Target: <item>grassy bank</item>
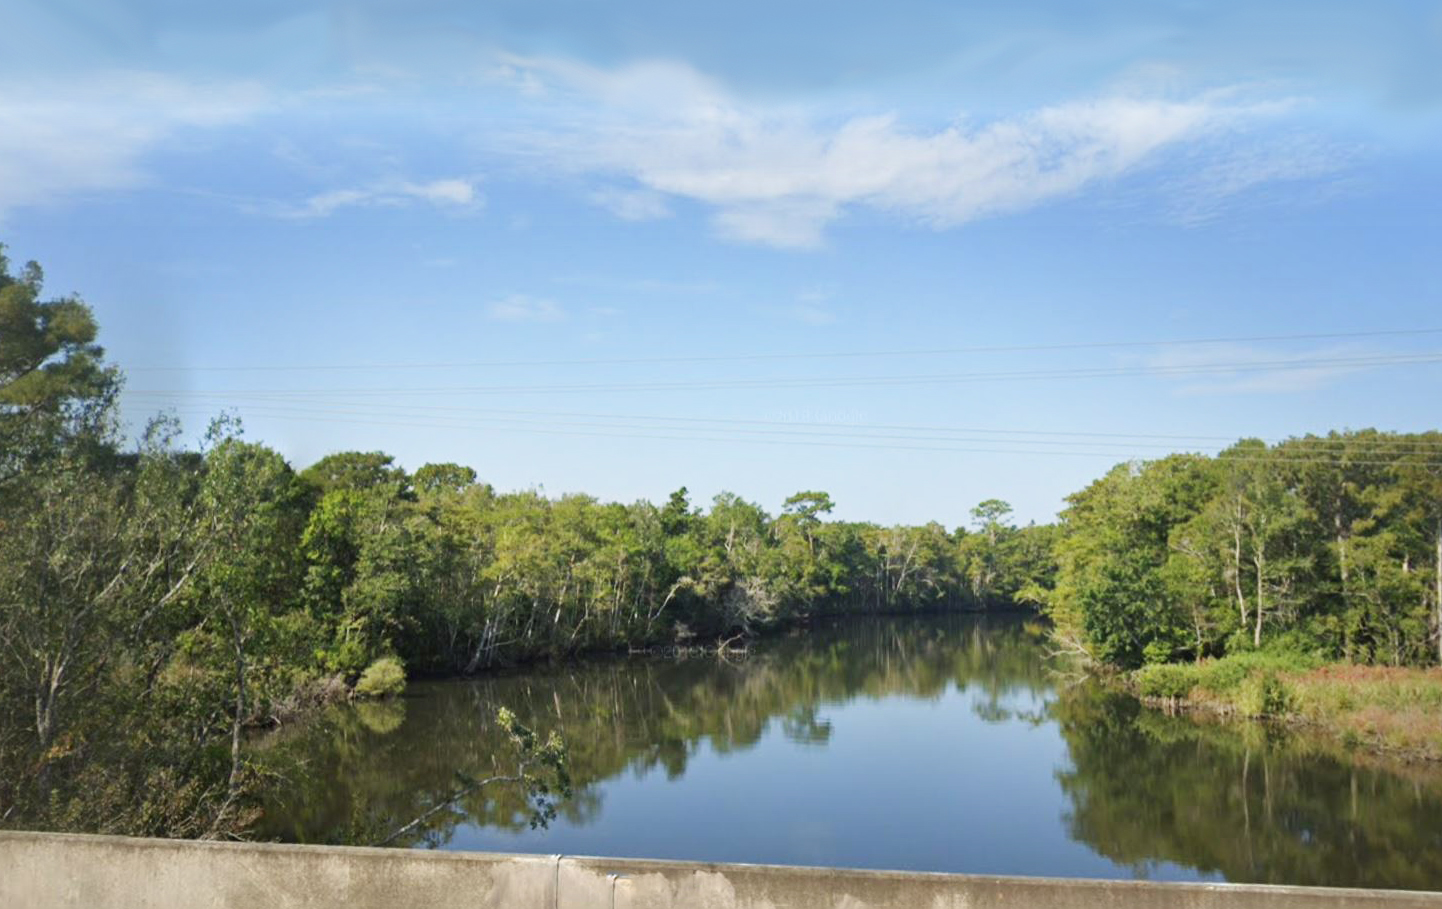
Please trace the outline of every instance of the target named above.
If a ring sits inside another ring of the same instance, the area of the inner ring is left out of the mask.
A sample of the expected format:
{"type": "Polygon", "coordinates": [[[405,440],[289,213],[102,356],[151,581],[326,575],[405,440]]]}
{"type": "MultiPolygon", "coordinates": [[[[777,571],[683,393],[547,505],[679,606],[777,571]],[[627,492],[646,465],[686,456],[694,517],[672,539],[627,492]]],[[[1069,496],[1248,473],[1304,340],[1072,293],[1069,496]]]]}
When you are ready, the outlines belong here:
{"type": "Polygon", "coordinates": [[[1387,752],[1411,759],[1442,761],[1442,671],[1330,664],[1301,655],[1257,653],[1236,655],[1192,664],[1168,664],[1143,667],[1128,678],[1136,693],[1151,706],[1172,710],[1202,710],[1218,714],[1271,719],[1314,728],[1338,739],[1343,745],[1387,752]]]}

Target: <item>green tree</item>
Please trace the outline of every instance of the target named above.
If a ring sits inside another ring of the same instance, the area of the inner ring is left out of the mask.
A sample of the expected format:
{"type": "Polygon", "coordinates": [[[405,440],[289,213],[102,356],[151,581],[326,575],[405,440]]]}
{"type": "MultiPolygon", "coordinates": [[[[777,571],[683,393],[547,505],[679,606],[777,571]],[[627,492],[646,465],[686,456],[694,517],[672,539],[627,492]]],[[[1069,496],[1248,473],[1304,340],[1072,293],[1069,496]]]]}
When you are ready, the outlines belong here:
{"type": "Polygon", "coordinates": [[[318,654],[326,669],[354,678],[369,662],[394,650],[396,638],[408,628],[418,595],[416,572],[425,559],[416,547],[415,523],[410,520],[414,510],[409,500],[401,498],[398,483],[386,482],[358,487],[337,485],[324,493],[311,511],[298,544],[305,563],[304,597],[311,614],[330,637],[318,654]]]}
{"type": "Polygon", "coordinates": [[[980,532],[985,534],[991,544],[995,545],[999,536],[1007,526],[1003,523],[1006,517],[1011,514],[1012,508],[1007,502],[997,499],[986,499],[970,510],[973,522],[980,532]]]}
{"type": "Polygon", "coordinates": [[[1167,597],[1163,569],[1168,559],[1172,529],[1190,519],[1206,501],[1211,490],[1205,458],[1173,455],[1155,462],[1120,465],[1085,490],[1068,498],[1069,506],[1062,517],[1066,535],[1058,545],[1059,571],[1055,593],[1048,606],[1061,637],[1071,648],[1121,666],[1135,666],[1145,661],[1163,661],[1184,648],[1189,637],[1190,618],[1167,597]]]}
{"type": "Polygon", "coordinates": [[[1422,609],[1430,613],[1434,652],[1438,663],[1442,665],[1442,464],[1438,464],[1436,452],[1442,452],[1442,433],[1434,431],[1413,436],[1411,445],[1392,468],[1396,489],[1392,497],[1392,514],[1415,559],[1407,567],[1421,575],[1421,568],[1431,561],[1430,583],[1421,600],[1422,609]]]}
{"type": "MultiPolygon", "coordinates": [[[[377,490],[402,498],[412,497],[411,481],[404,470],[394,465],[394,457],[379,451],[367,452],[352,452],[329,454],[300,473],[301,479],[315,487],[321,495],[335,490],[368,491],[377,490]]],[[[438,472],[432,471],[430,478],[435,480],[438,472]]]]}
{"type": "Polygon", "coordinates": [[[1009,504],[998,499],[987,499],[969,511],[977,533],[962,536],[959,547],[963,569],[975,601],[984,607],[995,600],[1002,593],[997,589],[1005,579],[1004,547],[1016,530],[1004,521],[1012,510],[1009,504]]]}
{"type": "Polygon", "coordinates": [[[227,805],[233,804],[242,794],[245,765],[242,752],[242,730],[251,717],[252,664],[272,634],[278,614],[287,604],[287,593],[295,589],[295,514],[302,490],[289,466],[277,453],[260,445],[241,441],[229,426],[219,422],[213,426],[198,495],[201,534],[206,555],[198,570],[195,589],[196,604],[202,618],[193,643],[194,652],[230,662],[232,703],[227,805]]]}
{"type": "Polygon", "coordinates": [[[0,243],[0,413],[54,412],[73,402],[102,397],[112,391],[119,375],[103,363],[103,349],[95,343],[97,327],[89,307],[75,297],[42,301],[43,273],[37,262],[29,262],[17,276],[10,273],[8,260],[0,243]]]}
{"type": "Polygon", "coordinates": [[[105,424],[119,386],[119,372],[103,363],[103,349],[95,343],[97,328],[90,309],[76,297],[42,300],[43,274],[39,265],[31,261],[14,276],[0,243],[0,490],[52,453],[55,446],[67,438],[104,444],[108,428],[105,424]]]}
{"type": "Polygon", "coordinates": [[[478,476],[474,469],[453,463],[425,464],[414,473],[413,481],[416,491],[433,495],[445,492],[458,493],[475,484],[478,476]]]}

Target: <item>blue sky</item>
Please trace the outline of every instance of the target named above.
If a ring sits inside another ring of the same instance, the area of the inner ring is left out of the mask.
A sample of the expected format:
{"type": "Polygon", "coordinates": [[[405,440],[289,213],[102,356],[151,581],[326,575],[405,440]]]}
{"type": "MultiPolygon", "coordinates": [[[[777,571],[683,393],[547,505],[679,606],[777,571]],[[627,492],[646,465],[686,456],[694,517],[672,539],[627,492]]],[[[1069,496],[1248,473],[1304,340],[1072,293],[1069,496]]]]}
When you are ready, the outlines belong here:
{"type": "Polygon", "coordinates": [[[96,308],[108,352],[128,373],[127,420],[172,407],[195,428],[223,409],[301,466],[335,449],[386,449],[412,469],[432,459],[466,462],[496,486],[657,500],[684,483],[699,502],[729,488],[774,509],[794,490],[827,489],[845,518],[961,524],[980,498],[1005,497],[1023,519],[1049,520],[1065,496],[1119,460],[1345,427],[1437,428],[1442,286],[1442,6],[1401,2],[725,3],[181,2],[7,1],[0,39],[0,236],[14,258],[41,260],[53,293],[78,292],[96,308]]]}

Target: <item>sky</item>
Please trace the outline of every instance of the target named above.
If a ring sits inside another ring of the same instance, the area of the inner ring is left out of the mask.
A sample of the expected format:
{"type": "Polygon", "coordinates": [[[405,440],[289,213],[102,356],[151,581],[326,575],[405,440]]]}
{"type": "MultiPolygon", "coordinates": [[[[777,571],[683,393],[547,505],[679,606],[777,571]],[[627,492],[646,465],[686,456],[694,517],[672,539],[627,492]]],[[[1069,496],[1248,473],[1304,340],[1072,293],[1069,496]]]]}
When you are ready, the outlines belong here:
{"type": "Polygon", "coordinates": [[[175,412],[196,435],[221,412],[302,467],[335,450],[385,450],[411,470],[433,460],[466,463],[496,487],[659,501],[684,484],[698,505],[729,489],[774,511],[797,490],[827,490],[843,519],[964,525],[977,501],[1002,497],[1021,521],[1050,521],[1069,495],[1121,461],[1344,428],[1437,429],[1442,408],[1442,7],[1434,2],[1041,0],[1033,3],[672,3],[233,0],[0,0],[0,237],[13,261],[40,260],[50,295],[78,294],[94,308],[108,355],[127,375],[121,412],[132,430],[160,411],[175,412]]]}

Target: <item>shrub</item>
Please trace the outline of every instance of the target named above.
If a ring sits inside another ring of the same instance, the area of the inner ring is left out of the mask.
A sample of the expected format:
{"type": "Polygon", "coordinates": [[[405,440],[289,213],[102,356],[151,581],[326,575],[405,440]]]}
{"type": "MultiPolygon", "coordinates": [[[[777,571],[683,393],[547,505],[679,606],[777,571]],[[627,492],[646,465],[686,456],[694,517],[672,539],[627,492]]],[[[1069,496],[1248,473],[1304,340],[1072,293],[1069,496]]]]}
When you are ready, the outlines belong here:
{"type": "Polygon", "coordinates": [[[286,694],[270,704],[270,716],[280,722],[289,721],[328,704],[344,701],[350,693],[342,676],[336,674],[296,679],[286,694]]]}
{"type": "Polygon", "coordinates": [[[1241,684],[1236,700],[1236,707],[1246,715],[1256,717],[1270,717],[1283,715],[1290,711],[1294,698],[1289,688],[1271,671],[1267,670],[1252,674],[1241,684]]]}
{"type": "Polygon", "coordinates": [[[366,666],[367,648],[363,642],[351,639],[338,642],[334,647],[318,649],[315,654],[318,661],[327,671],[349,676],[361,671],[361,667],[366,666]]]}
{"type": "Polygon", "coordinates": [[[1300,650],[1275,649],[1255,654],[1256,666],[1274,670],[1280,672],[1301,672],[1311,670],[1323,665],[1324,661],[1315,654],[1300,650]]]}
{"type": "Polygon", "coordinates": [[[1155,664],[1146,666],[1136,672],[1136,680],[1140,694],[1145,697],[1180,699],[1186,697],[1197,683],[1199,673],[1195,666],[1180,664],[1155,664]]]}
{"type": "Polygon", "coordinates": [[[1252,635],[1244,628],[1235,629],[1224,641],[1223,646],[1224,652],[1229,658],[1241,654],[1246,654],[1255,652],[1252,642],[1252,635]]]}
{"type": "Polygon", "coordinates": [[[1242,660],[1232,657],[1204,663],[1200,670],[1199,687],[1213,694],[1221,694],[1233,691],[1245,680],[1249,673],[1249,668],[1242,660]]]}
{"type": "Polygon", "coordinates": [[[1325,661],[1319,643],[1314,635],[1310,635],[1299,629],[1291,629],[1281,633],[1269,636],[1258,652],[1273,657],[1295,668],[1312,668],[1325,661]]]}
{"type": "Polygon", "coordinates": [[[1301,673],[1315,668],[1322,663],[1315,655],[1291,650],[1255,651],[1230,654],[1220,659],[1209,660],[1199,664],[1198,686],[1211,694],[1223,695],[1238,691],[1246,680],[1256,675],[1270,673],[1274,674],[1301,673]]]}
{"type": "Polygon", "coordinates": [[[401,662],[393,657],[383,657],[370,664],[362,673],[354,688],[355,696],[363,698],[381,698],[399,695],[405,688],[405,673],[401,662]]]}
{"type": "Polygon", "coordinates": [[[1171,644],[1161,639],[1153,639],[1147,643],[1143,649],[1143,662],[1148,665],[1164,664],[1169,662],[1173,654],[1173,648],[1171,644]]]}

